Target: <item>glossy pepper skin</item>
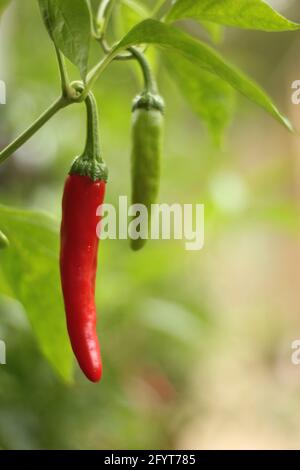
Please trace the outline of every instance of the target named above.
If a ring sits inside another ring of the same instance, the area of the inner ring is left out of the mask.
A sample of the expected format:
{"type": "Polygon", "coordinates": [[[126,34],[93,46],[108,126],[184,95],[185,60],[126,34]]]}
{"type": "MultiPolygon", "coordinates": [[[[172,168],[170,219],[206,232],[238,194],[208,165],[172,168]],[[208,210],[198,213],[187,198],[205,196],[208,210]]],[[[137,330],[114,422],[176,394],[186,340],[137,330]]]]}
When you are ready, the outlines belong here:
{"type": "Polygon", "coordinates": [[[100,219],[96,214],[97,208],[103,203],[106,184],[104,180],[93,181],[88,177],[75,174],[70,176],[66,180],[62,205],[63,213],[61,228],[61,245],[60,264],[63,293],[64,297],[68,331],[74,353],[83,372],[93,382],[98,382],[102,375],[102,363],[96,329],[95,285],[97,266],[97,256],[99,240],[96,233],[96,229],[100,219]]]}
{"type": "MultiPolygon", "coordinates": [[[[133,105],[132,122],[132,151],[131,156],[132,190],[132,204],[142,204],[148,209],[148,227],[150,227],[151,217],[151,205],[156,203],[159,190],[161,160],[163,136],[164,124],[164,104],[163,100],[159,95],[148,92],[144,92],[136,98],[133,105]]],[[[136,251],[142,249],[147,240],[148,233],[142,233],[142,237],[137,239],[131,239],[131,248],[136,251]]]]}
{"type": "Polygon", "coordinates": [[[102,375],[102,364],[99,344],[96,327],[95,284],[97,268],[97,257],[99,240],[97,236],[97,226],[101,220],[96,211],[104,200],[107,177],[107,169],[101,157],[98,134],[98,120],[96,103],[91,92],[86,99],[87,113],[87,140],[85,149],[82,155],[75,159],[65,184],[62,205],[60,264],[61,280],[66,315],[67,327],[73,351],[82,370],[88,379],[93,382],[98,382],[102,375]]]}

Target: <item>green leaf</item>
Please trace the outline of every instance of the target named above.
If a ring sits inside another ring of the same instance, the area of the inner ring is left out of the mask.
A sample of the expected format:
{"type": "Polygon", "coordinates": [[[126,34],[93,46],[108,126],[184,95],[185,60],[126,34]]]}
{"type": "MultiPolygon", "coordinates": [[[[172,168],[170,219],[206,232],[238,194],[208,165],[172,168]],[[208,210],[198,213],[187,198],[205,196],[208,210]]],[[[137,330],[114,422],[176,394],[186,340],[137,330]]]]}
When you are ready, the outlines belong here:
{"type": "Polygon", "coordinates": [[[120,35],[124,35],[133,28],[136,24],[150,16],[149,10],[144,6],[139,3],[135,0],[123,0],[117,5],[118,11],[115,20],[118,26],[118,32],[120,32],[120,35]]]}
{"type": "Polygon", "coordinates": [[[168,52],[163,54],[164,61],[168,72],[170,76],[177,84],[179,89],[188,102],[195,113],[206,123],[215,143],[220,145],[224,131],[231,119],[234,108],[234,98],[232,88],[224,81],[212,74],[201,69],[185,58],[175,53],[168,52]]]}
{"type": "Polygon", "coordinates": [[[282,124],[286,126],[289,130],[293,130],[290,122],[281,114],[268,95],[259,86],[240,71],[222,58],[220,54],[203,42],[195,40],[181,30],[152,19],[148,19],[138,24],[118,43],[113,51],[112,55],[117,54],[121,50],[126,48],[132,45],[144,43],[149,44],[154,44],[166,50],[176,50],[192,61],[194,65],[214,74],[229,84],[249,99],[264,109],[282,124]]]}
{"type": "Polygon", "coordinates": [[[135,0],[121,0],[121,3],[128,8],[137,15],[141,18],[142,18],[146,17],[150,15],[150,12],[148,8],[144,5],[135,0]]]}
{"type": "Polygon", "coordinates": [[[39,0],[39,4],[43,19],[50,36],[54,43],[71,62],[78,67],[83,79],[85,79],[87,72],[89,53],[91,34],[91,22],[90,11],[86,0],[77,1],[69,0],[39,0]]]}
{"type": "Polygon", "coordinates": [[[3,284],[0,277],[0,292],[5,295],[8,285],[12,296],[23,304],[37,339],[40,348],[55,370],[65,381],[71,381],[73,364],[73,358],[67,334],[60,284],[58,256],[58,229],[56,223],[48,216],[37,212],[23,211],[0,206],[0,223],[1,229],[8,237],[10,244],[8,248],[0,251],[0,266],[7,285],[3,284]]]}
{"type": "Polygon", "coordinates": [[[166,20],[171,21],[184,18],[193,18],[199,20],[204,20],[245,29],[250,29],[268,31],[283,31],[296,30],[300,28],[299,24],[288,20],[277,12],[263,0],[177,0],[168,14],[166,20]]]}

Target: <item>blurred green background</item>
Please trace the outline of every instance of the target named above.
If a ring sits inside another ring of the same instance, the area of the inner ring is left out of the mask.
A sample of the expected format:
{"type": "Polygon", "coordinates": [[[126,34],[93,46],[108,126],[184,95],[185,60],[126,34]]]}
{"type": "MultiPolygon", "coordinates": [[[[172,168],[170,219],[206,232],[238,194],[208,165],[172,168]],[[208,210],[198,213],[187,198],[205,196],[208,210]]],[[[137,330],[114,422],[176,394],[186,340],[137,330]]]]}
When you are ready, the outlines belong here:
{"type": "MultiPolygon", "coordinates": [[[[7,343],[7,365],[0,367],[0,447],[4,449],[60,449],[285,448],[300,448],[300,368],[291,364],[291,342],[300,337],[300,206],[300,138],[290,134],[261,110],[239,96],[236,103],[237,112],[221,149],[213,145],[205,129],[184,100],[157,55],[155,59],[160,89],[167,103],[165,147],[160,202],[205,203],[205,248],[199,252],[187,252],[180,241],[150,242],[142,253],[131,252],[127,241],[106,241],[101,245],[97,285],[98,327],[104,362],[104,379],[98,386],[88,383],[76,365],[74,384],[64,384],[41,353],[22,305],[7,295],[0,300],[0,338],[7,343]]],[[[0,107],[0,146],[4,147],[57,97],[59,85],[55,55],[41,20],[36,2],[13,2],[0,22],[0,78],[7,82],[7,105],[0,107]]],[[[62,189],[71,161],[83,148],[85,129],[83,106],[72,106],[55,117],[10,160],[0,167],[0,204],[27,209],[46,210],[59,220],[62,189]]],[[[291,104],[291,83],[300,77],[299,59],[300,37],[298,33],[271,34],[226,29],[224,41],[219,47],[223,54],[262,84],[299,129],[300,108],[291,104]]],[[[116,203],[119,195],[130,195],[130,111],[132,99],[141,87],[137,66],[132,63],[114,63],[100,80],[95,90],[100,110],[103,153],[111,172],[106,202],[116,203]]],[[[290,18],[300,21],[298,1],[269,2],[290,18]]],[[[96,47],[91,57],[95,61],[99,52],[96,47]]],[[[36,286],[32,281],[33,299],[36,286]]],[[[120,17],[114,21],[120,28],[120,17]]],[[[45,311],[40,311],[41,322],[45,311]]]]}

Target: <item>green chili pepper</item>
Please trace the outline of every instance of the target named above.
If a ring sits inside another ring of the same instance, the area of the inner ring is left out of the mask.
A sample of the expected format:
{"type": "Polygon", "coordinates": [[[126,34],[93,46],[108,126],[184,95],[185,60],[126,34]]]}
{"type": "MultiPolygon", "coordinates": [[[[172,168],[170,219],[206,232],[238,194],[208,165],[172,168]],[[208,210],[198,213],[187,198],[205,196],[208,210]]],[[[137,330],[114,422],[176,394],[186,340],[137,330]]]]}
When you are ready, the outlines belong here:
{"type": "MultiPolygon", "coordinates": [[[[151,205],[156,202],[159,190],[160,172],[160,163],[162,151],[163,132],[164,122],[164,101],[159,95],[148,91],[145,91],[134,100],[133,109],[133,114],[132,135],[133,145],[131,158],[132,166],[132,204],[142,204],[148,209],[148,227],[150,230],[151,222],[151,205]]],[[[144,230],[140,230],[140,238],[136,239],[131,238],[131,248],[136,251],[144,247],[148,237],[148,233],[144,230]]]]}
{"type": "Polygon", "coordinates": [[[0,229],[0,249],[2,249],[6,248],[9,244],[9,242],[7,238],[0,229]]]}

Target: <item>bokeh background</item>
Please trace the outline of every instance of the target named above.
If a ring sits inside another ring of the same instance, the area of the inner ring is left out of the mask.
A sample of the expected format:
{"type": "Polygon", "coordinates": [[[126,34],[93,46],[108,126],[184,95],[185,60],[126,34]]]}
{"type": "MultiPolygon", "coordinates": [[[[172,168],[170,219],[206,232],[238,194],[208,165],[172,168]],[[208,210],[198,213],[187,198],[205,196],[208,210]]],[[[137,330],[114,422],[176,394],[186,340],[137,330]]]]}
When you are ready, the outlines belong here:
{"type": "MultiPolygon", "coordinates": [[[[206,208],[205,247],[201,252],[186,252],[181,241],[152,242],[140,253],[131,253],[127,241],[105,241],[101,247],[97,292],[99,327],[105,371],[102,383],[96,386],[87,382],[76,365],[74,385],[65,384],[55,373],[40,351],[21,303],[3,296],[0,303],[0,338],[7,342],[7,365],[0,368],[0,447],[4,449],[180,449],[279,449],[300,448],[300,367],[291,364],[291,342],[300,338],[300,138],[289,133],[262,111],[241,97],[237,98],[236,113],[221,149],[213,145],[206,130],[184,100],[157,57],[156,63],[160,89],[167,103],[165,147],[160,202],[204,203],[206,208]]],[[[0,107],[0,146],[4,147],[58,95],[59,85],[55,55],[42,23],[36,1],[13,2],[0,22],[0,78],[7,82],[7,105],[0,107]]],[[[0,170],[0,203],[26,209],[43,209],[59,219],[63,183],[73,157],[82,150],[85,131],[83,106],[72,106],[55,117],[0,170]]],[[[223,54],[263,85],[300,130],[300,107],[291,104],[291,83],[300,77],[299,57],[300,33],[267,33],[226,30],[224,41],[219,47],[223,54]]],[[[130,194],[130,110],[132,98],[140,89],[140,78],[135,64],[114,63],[100,80],[95,90],[100,108],[103,153],[111,171],[106,202],[116,203],[119,195],[130,194]]],[[[289,18],[300,21],[299,6],[297,0],[269,1],[289,18]]],[[[97,60],[96,48],[92,60],[97,60]]]]}

